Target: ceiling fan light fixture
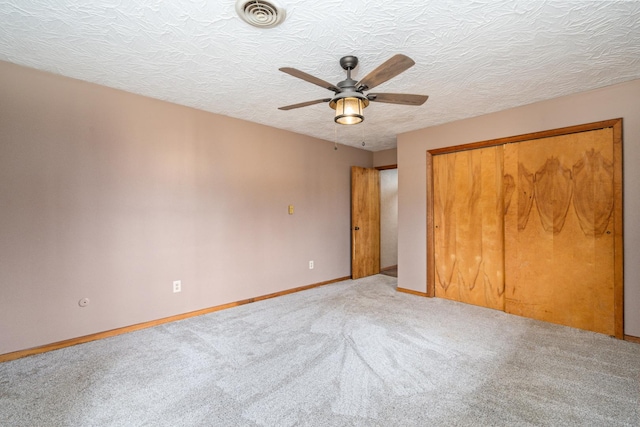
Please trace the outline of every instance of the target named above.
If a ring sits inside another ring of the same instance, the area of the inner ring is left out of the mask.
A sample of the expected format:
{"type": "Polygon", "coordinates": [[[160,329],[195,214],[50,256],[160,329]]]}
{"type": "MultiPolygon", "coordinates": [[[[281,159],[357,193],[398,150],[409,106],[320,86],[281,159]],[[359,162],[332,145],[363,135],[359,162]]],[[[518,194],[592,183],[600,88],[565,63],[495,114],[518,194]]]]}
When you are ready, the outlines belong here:
{"type": "Polygon", "coordinates": [[[364,119],[363,112],[364,107],[361,99],[352,97],[338,99],[336,102],[336,112],[334,120],[339,124],[350,125],[361,123],[364,119]]]}
{"type": "Polygon", "coordinates": [[[369,105],[369,101],[363,94],[356,92],[339,93],[335,98],[330,101],[329,106],[336,110],[334,121],[339,124],[350,125],[361,123],[364,119],[363,110],[369,105]]]}

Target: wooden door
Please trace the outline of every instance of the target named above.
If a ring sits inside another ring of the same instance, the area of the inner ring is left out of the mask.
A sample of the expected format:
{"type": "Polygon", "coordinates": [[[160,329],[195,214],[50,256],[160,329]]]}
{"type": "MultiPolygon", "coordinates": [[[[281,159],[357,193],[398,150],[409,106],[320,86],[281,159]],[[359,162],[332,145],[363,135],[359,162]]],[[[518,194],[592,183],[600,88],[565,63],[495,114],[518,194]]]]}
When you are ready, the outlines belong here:
{"type": "Polygon", "coordinates": [[[615,264],[614,166],[613,127],[505,145],[505,177],[511,184],[505,222],[505,237],[506,312],[573,327],[614,335],[615,331],[614,303],[615,264]]]}
{"type": "Polygon", "coordinates": [[[433,200],[435,291],[435,296],[495,309],[504,310],[504,304],[503,199],[503,146],[495,146],[485,148],[455,152],[433,157],[433,200]]]}
{"type": "MultiPolygon", "coordinates": [[[[605,121],[427,151],[428,190],[427,197],[427,294],[498,308],[499,302],[492,306],[493,298],[483,301],[479,291],[487,283],[500,283],[500,273],[504,283],[503,305],[506,312],[623,338],[623,244],[622,221],[622,118],[605,121]],[[488,252],[493,254],[490,258],[499,258],[497,249],[499,225],[487,221],[493,203],[497,212],[502,209],[503,239],[504,268],[501,274],[498,262],[486,263],[488,252]],[[495,173],[488,174],[490,162],[485,156],[489,147],[496,147],[498,153],[502,150],[502,179],[496,159],[495,173]],[[487,183],[495,178],[503,184],[494,186],[497,197],[493,197],[487,183]]],[[[499,286],[484,287],[488,295],[499,286]]]]}
{"type": "Polygon", "coordinates": [[[351,217],[352,247],[352,278],[355,279],[380,273],[380,193],[379,170],[357,167],[353,166],[351,171],[352,193],[351,217]]]}

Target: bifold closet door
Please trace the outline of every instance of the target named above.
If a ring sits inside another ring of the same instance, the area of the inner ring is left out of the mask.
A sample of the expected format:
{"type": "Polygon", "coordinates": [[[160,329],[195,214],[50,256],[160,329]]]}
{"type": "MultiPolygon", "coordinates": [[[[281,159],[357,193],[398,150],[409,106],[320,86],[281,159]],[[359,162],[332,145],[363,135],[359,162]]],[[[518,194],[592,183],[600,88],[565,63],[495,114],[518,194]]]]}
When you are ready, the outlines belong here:
{"type": "Polygon", "coordinates": [[[505,221],[505,312],[564,325],[613,335],[615,326],[614,305],[614,179],[613,128],[601,129],[504,145],[505,221]]]}
{"type": "Polygon", "coordinates": [[[435,296],[500,310],[504,310],[504,256],[503,249],[504,233],[503,220],[504,216],[503,191],[503,146],[483,148],[433,156],[433,196],[435,296]]]}

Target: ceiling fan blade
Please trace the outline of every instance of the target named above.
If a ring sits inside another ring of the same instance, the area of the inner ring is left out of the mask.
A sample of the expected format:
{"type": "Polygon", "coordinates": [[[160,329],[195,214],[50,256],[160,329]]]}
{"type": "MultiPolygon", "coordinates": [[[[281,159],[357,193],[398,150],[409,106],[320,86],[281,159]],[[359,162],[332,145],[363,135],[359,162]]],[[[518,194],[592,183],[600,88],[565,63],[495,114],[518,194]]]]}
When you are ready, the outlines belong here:
{"type": "Polygon", "coordinates": [[[288,67],[279,68],[280,71],[284,72],[293,76],[314,84],[329,90],[336,92],[341,91],[337,87],[330,83],[318,78],[297,69],[288,67]]]}
{"type": "Polygon", "coordinates": [[[428,100],[428,96],[424,95],[406,94],[388,93],[378,93],[376,94],[368,94],[367,97],[370,101],[387,103],[407,105],[419,106],[423,104],[428,100]]]}
{"type": "Polygon", "coordinates": [[[379,66],[367,75],[360,81],[356,85],[357,88],[362,88],[362,90],[369,90],[390,79],[400,74],[415,64],[415,62],[410,58],[401,54],[397,54],[379,66]]]}
{"type": "Polygon", "coordinates": [[[321,99],[290,105],[277,108],[280,110],[289,110],[303,107],[330,101],[332,99],[330,98],[324,98],[326,99],[321,99]]]}

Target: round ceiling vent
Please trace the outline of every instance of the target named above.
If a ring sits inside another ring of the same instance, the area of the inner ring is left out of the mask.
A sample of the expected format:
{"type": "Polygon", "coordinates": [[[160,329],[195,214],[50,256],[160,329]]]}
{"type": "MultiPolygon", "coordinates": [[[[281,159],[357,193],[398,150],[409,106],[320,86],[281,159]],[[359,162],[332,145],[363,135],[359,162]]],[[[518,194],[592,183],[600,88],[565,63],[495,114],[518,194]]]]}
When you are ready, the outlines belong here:
{"type": "Polygon", "coordinates": [[[274,27],[281,23],[285,18],[286,12],[271,1],[257,0],[236,0],[236,11],[241,18],[252,26],[263,28],[269,28],[274,27]]]}

